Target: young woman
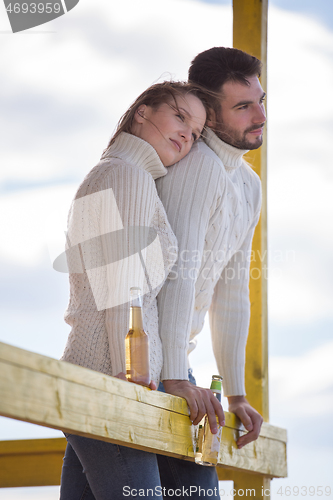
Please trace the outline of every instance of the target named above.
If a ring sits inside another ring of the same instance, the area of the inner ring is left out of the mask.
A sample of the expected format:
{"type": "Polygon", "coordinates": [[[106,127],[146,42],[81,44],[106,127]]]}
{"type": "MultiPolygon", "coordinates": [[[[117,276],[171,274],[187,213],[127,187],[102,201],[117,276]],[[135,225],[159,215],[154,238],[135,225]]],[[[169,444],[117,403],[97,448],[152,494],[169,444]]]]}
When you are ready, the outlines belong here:
{"type": "MultiPolygon", "coordinates": [[[[128,330],[129,311],[128,296],[130,286],[140,286],[143,290],[143,308],[145,328],[150,338],[151,387],[156,388],[163,363],[161,342],[159,337],[156,297],[175,261],[177,242],[169,224],[162,204],[157,194],[154,180],[167,174],[166,168],[182,159],[190,150],[192,145],[200,136],[206,120],[205,95],[194,86],[177,82],[165,82],[151,87],[140,96],[124,115],[100,161],[89,173],[79,187],[70,210],[67,236],[70,279],[70,302],[64,318],[72,327],[62,359],[66,361],[121,378],[125,368],[124,340],[128,330]]],[[[106,500],[122,498],[125,486],[131,489],[154,488],[160,484],[156,455],[75,435],[66,435],[68,444],[64,460],[61,484],[61,500],[91,499],[106,500]]]]}

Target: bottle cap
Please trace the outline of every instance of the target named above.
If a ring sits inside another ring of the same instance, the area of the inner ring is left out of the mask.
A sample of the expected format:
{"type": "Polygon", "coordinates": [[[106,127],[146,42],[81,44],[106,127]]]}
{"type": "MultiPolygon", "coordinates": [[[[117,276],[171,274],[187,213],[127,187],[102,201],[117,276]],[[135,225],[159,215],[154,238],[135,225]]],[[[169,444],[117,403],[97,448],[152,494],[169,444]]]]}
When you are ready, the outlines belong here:
{"type": "Polygon", "coordinates": [[[220,393],[221,393],[222,389],[222,377],[218,375],[213,375],[212,378],[212,380],[210,388],[213,392],[220,393]]]}
{"type": "Polygon", "coordinates": [[[131,287],[130,290],[130,305],[134,307],[142,307],[141,290],[139,287],[131,287]]]}

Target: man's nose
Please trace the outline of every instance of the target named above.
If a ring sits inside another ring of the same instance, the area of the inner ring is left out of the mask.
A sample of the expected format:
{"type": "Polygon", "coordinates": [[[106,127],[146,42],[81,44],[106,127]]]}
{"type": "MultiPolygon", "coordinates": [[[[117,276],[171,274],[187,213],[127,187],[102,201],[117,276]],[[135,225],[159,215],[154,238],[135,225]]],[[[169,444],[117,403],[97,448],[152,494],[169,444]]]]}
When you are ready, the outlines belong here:
{"type": "Polygon", "coordinates": [[[257,108],[256,106],[256,111],[254,117],[254,122],[257,123],[265,123],[266,119],[266,113],[265,108],[263,104],[258,104],[257,108]]]}

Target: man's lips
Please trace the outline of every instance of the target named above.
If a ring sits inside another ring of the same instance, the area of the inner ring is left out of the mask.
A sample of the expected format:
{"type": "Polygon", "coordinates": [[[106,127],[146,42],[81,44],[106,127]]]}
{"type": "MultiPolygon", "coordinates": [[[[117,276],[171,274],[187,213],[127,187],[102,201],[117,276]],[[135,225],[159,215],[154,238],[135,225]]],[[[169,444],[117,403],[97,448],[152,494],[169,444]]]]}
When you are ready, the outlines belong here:
{"type": "Polygon", "coordinates": [[[176,149],[180,152],[181,152],[182,147],[180,143],[181,142],[175,141],[177,140],[170,139],[170,140],[173,144],[176,149]]]}
{"type": "Polygon", "coordinates": [[[258,127],[254,129],[250,129],[246,132],[254,135],[261,135],[263,134],[263,130],[264,124],[263,124],[258,127]]]}
{"type": "Polygon", "coordinates": [[[256,129],[249,132],[250,134],[257,135],[262,135],[263,133],[263,129],[261,128],[257,129],[256,129]]]}

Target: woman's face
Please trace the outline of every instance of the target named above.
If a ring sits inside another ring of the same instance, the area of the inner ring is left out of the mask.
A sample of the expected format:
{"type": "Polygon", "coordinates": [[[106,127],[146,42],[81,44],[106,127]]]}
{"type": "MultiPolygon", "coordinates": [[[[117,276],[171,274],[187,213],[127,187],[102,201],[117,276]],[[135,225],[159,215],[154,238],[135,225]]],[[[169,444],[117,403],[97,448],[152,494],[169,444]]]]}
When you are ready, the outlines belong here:
{"type": "Polygon", "coordinates": [[[163,103],[156,109],[142,104],[137,110],[135,114],[135,123],[133,129],[133,134],[148,142],[156,151],[165,167],[170,166],[177,162],[186,156],[195,140],[199,138],[204,126],[206,119],[206,111],[201,101],[195,96],[190,93],[183,97],[180,96],[176,98],[177,108],[174,103],[163,103]]]}

